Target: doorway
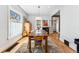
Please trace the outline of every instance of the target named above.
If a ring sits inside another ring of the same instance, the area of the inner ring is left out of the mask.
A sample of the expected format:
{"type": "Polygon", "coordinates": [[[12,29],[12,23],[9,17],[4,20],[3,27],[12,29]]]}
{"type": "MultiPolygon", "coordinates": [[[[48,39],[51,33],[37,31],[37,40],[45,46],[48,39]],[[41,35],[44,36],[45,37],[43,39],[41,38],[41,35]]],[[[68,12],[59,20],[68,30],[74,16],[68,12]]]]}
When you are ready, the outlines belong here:
{"type": "Polygon", "coordinates": [[[60,11],[56,12],[52,17],[51,23],[52,29],[52,33],[56,33],[56,34],[59,40],[60,36],[60,11]]]}

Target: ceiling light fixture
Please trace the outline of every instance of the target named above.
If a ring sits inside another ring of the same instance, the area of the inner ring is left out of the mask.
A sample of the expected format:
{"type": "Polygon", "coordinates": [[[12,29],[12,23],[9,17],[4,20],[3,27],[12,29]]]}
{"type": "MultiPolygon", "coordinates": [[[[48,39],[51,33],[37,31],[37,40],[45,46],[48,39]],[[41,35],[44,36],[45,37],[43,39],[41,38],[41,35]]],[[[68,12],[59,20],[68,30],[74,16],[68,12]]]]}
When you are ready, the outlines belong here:
{"type": "Polygon", "coordinates": [[[37,7],[40,8],[40,6],[37,7]]]}
{"type": "Polygon", "coordinates": [[[38,10],[38,17],[35,18],[35,20],[42,20],[42,18],[40,14],[40,6],[39,5],[37,6],[38,10]]]}
{"type": "Polygon", "coordinates": [[[37,9],[38,7],[38,14],[40,18],[40,5],[38,5],[37,9]]]}

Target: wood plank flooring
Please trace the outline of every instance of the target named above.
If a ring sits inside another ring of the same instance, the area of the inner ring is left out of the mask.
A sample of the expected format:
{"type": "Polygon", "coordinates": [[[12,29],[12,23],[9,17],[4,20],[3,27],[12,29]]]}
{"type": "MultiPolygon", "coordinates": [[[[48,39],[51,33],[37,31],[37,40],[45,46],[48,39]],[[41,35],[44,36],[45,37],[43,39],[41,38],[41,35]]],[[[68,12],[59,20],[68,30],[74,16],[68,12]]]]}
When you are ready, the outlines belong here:
{"type": "MultiPolygon", "coordinates": [[[[58,40],[58,33],[52,33],[54,34],[50,34],[49,37],[50,39],[51,37],[51,41],[55,43],[62,52],[60,53],[74,53],[75,51],[71,48],[67,46],[62,42],[61,42],[59,38],[58,40]]],[[[23,38],[17,42],[20,43],[14,48],[9,52],[11,53],[15,53],[19,48],[19,46],[20,48],[23,43],[28,43],[28,39],[29,41],[28,37],[24,37],[26,38],[23,38]]]]}
{"type": "Polygon", "coordinates": [[[74,53],[75,51],[71,48],[67,46],[62,42],[61,42],[59,38],[58,40],[58,33],[52,33],[54,34],[50,34],[49,36],[54,43],[56,43],[56,45],[60,48],[63,53],[74,53]]]}

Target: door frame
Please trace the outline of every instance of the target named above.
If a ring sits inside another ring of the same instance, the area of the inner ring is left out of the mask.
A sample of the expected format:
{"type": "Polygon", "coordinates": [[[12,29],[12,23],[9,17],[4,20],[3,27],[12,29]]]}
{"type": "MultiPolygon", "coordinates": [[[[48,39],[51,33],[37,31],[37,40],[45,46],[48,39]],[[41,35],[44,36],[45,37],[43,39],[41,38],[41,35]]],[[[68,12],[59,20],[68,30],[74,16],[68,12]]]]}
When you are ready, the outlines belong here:
{"type": "Polygon", "coordinates": [[[59,17],[59,25],[58,32],[59,30],[58,40],[60,37],[60,15],[53,15],[52,18],[53,21],[53,17],[59,17]]]}

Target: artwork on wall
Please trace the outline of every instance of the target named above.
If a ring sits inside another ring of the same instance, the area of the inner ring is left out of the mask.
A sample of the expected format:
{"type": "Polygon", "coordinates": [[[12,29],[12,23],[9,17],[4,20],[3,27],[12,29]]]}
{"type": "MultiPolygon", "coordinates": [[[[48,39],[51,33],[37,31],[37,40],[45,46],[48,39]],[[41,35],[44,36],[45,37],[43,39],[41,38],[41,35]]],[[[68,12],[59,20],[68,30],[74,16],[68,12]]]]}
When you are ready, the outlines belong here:
{"type": "Polygon", "coordinates": [[[37,27],[41,27],[41,20],[37,20],[37,27]]]}
{"type": "Polygon", "coordinates": [[[43,26],[48,26],[48,20],[43,20],[43,26]]]}
{"type": "Polygon", "coordinates": [[[17,13],[11,10],[10,11],[10,18],[12,22],[15,22],[20,23],[21,21],[21,16],[17,13]]]}

